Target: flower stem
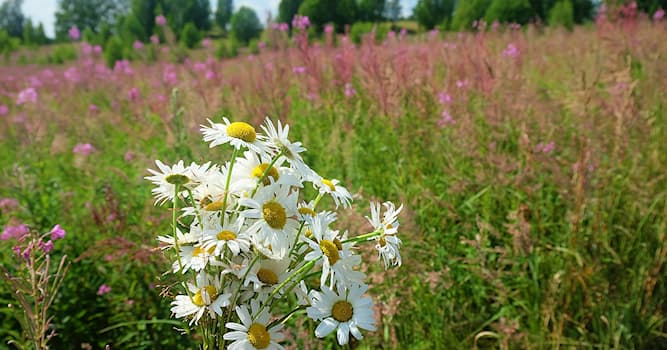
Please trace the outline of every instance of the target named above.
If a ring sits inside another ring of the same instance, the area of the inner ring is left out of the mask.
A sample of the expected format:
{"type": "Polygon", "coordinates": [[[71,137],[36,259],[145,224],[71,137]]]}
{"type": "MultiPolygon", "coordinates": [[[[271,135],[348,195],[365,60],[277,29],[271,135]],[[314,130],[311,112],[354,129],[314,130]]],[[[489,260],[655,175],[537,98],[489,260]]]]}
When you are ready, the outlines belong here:
{"type": "Polygon", "coordinates": [[[238,149],[234,147],[234,149],[228,170],[225,187],[225,193],[223,201],[222,210],[221,221],[221,225],[224,226],[226,209],[227,207],[227,202],[232,171],[238,153],[238,149]]]}
{"type": "Polygon", "coordinates": [[[311,269],[315,265],[316,261],[310,261],[290,275],[282,282],[271,292],[266,300],[267,300],[253,316],[252,319],[255,320],[263,310],[266,306],[279,291],[296,276],[301,274],[303,272],[311,269]]]}
{"type": "Polygon", "coordinates": [[[175,188],[175,195],[173,200],[172,215],[172,225],[174,240],[174,245],[176,252],[177,259],[179,266],[179,272],[183,270],[183,267],[180,255],[180,248],[177,235],[177,220],[176,222],[178,205],[177,204],[178,194],[180,189],[180,185],[176,183],[175,188]]]}

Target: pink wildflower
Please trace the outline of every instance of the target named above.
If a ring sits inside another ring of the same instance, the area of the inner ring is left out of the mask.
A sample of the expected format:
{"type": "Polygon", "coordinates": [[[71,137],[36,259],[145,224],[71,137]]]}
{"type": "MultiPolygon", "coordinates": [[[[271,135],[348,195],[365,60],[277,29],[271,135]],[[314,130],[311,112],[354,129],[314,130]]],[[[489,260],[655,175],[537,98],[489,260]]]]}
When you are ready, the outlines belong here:
{"type": "Polygon", "coordinates": [[[93,48],[94,53],[97,54],[101,54],[102,52],[102,47],[99,45],[95,45],[93,48]]]}
{"type": "Polygon", "coordinates": [[[10,211],[18,207],[19,205],[18,201],[16,199],[12,198],[4,198],[0,199],[0,210],[5,211],[10,211]]]}
{"type": "Polygon", "coordinates": [[[155,23],[160,26],[162,26],[166,25],[167,21],[167,19],[162,15],[157,15],[155,19],[155,23]]]}
{"type": "Polygon", "coordinates": [[[80,39],[81,34],[79,30],[76,26],[72,26],[69,30],[68,32],[70,39],[75,41],[80,39]]]}
{"type": "Polygon", "coordinates": [[[85,156],[89,155],[96,150],[94,146],[88,143],[83,144],[79,143],[80,144],[75,145],[73,149],[73,153],[85,156]]]}
{"type": "Polygon", "coordinates": [[[56,240],[65,238],[66,232],[60,225],[61,224],[58,224],[54,226],[50,233],[51,240],[56,240]]]}
{"type": "Polygon", "coordinates": [[[502,55],[506,57],[517,58],[520,54],[520,52],[516,45],[513,43],[509,43],[507,47],[502,53],[502,55]]]}
{"type": "Polygon", "coordinates": [[[205,79],[208,80],[212,80],[214,79],[216,75],[214,74],[216,73],[211,70],[207,70],[205,74],[205,79]]]}
{"type": "Polygon", "coordinates": [[[49,253],[54,249],[54,244],[52,240],[50,240],[45,243],[41,241],[40,240],[39,245],[40,249],[42,249],[44,253],[48,254],[49,253]]]}
{"type": "Polygon", "coordinates": [[[125,154],[124,156],[124,160],[127,162],[128,162],[132,161],[135,157],[135,154],[133,152],[128,150],[125,154]]]}
{"type": "Polygon", "coordinates": [[[24,236],[28,234],[29,230],[26,224],[20,224],[15,226],[5,226],[4,230],[0,235],[0,240],[16,239],[21,240],[24,236]]]}
{"type": "Polygon", "coordinates": [[[334,29],[334,26],[330,24],[326,24],[324,28],[324,32],[328,34],[333,33],[334,29]]]}
{"type": "Polygon", "coordinates": [[[5,105],[0,105],[0,116],[4,116],[4,115],[8,114],[9,110],[7,106],[5,105]]]}
{"type": "Polygon", "coordinates": [[[292,72],[296,74],[301,74],[306,72],[306,67],[302,66],[295,66],[297,67],[293,67],[292,72]]]}
{"type": "Polygon", "coordinates": [[[141,50],[143,47],[144,46],[142,42],[138,40],[135,40],[133,44],[133,48],[136,50],[141,50]]]}
{"type": "Polygon", "coordinates": [[[98,106],[94,104],[90,104],[88,109],[91,113],[95,113],[99,112],[99,108],[98,106]]]}
{"type": "Polygon", "coordinates": [[[303,16],[296,14],[298,15],[295,15],[292,21],[292,27],[300,30],[304,30],[308,28],[311,24],[309,19],[307,16],[303,16]]]}
{"type": "Polygon", "coordinates": [[[108,293],[111,291],[111,287],[105,284],[102,284],[99,288],[97,292],[97,295],[101,295],[100,296],[108,293]]]}
{"type": "Polygon", "coordinates": [[[136,87],[132,87],[129,91],[128,93],[128,97],[130,101],[136,102],[139,99],[140,95],[139,91],[136,87]]]}
{"type": "Polygon", "coordinates": [[[665,15],[665,11],[661,8],[660,8],[654,13],[653,18],[654,21],[659,21],[663,19],[665,15]]]}
{"type": "Polygon", "coordinates": [[[454,124],[455,122],[451,115],[448,111],[443,111],[441,115],[441,119],[439,120],[438,121],[438,126],[442,127],[440,128],[444,127],[449,124],[454,124]]]}
{"type": "Polygon", "coordinates": [[[202,42],[202,46],[205,48],[209,48],[211,45],[211,39],[207,37],[208,38],[204,38],[202,42]]]}
{"type": "Polygon", "coordinates": [[[37,100],[38,95],[36,90],[32,87],[28,88],[23,90],[19,92],[16,103],[18,105],[24,104],[29,102],[34,104],[37,100]]]}
{"type": "Polygon", "coordinates": [[[450,104],[452,103],[452,99],[451,95],[443,91],[438,94],[439,103],[442,104],[450,104]]]}
{"type": "Polygon", "coordinates": [[[356,94],[356,91],[352,85],[353,84],[347,83],[345,85],[345,96],[349,98],[356,94]]]}
{"type": "Polygon", "coordinates": [[[156,35],[152,35],[150,38],[151,42],[155,45],[158,45],[160,41],[158,36],[156,35]]]}

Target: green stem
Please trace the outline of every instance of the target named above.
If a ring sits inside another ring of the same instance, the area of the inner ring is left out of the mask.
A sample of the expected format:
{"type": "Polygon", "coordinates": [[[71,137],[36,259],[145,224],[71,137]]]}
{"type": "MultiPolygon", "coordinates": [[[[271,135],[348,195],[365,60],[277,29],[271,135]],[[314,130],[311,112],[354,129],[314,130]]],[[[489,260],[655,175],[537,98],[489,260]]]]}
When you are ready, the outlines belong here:
{"type": "MultiPolygon", "coordinates": [[[[289,257],[292,254],[296,247],[304,226],[305,225],[305,221],[301,222],[300,226],[291,249],[288,255],[289,257]]],[[[323,193],[318,193],[318,195],[315,199],[313,205],[313,210],[314,212],[319,202],[323,196],[323,193]]]]}
{"type": "Polygon", "coordinates": [[[381,229],[378,229],[378,230],[358,236],[351,238],[345,240],[340,243],[342,243],[359,242],[368,240],[369,238],[373,238],[382,234],[381,229]]]}
{"type": "MultiPolygon", "coordinates": [[[[259,254],[255,254],[255,256],[249,265],[246,271],[241,279],[240,283],[237,289],[236,289],[232,298],[232,301],[229,307],[229,311],[225,320],[225,324],[229,322],[232,314],[233,314],[234,309],[233,309],[236,304],[238,296],[245,280],[251,269],[254,265],[259,259],[259,254]]],[[[225,349],[226,341],[227,340],[223,340],[223,349],[225,349]]],[[[223,324],[223,332],[225,326],[223,324]]]]}
{"type": "Polygon", "coordinates": [[[255,320],[258,316],[264,309],[266,306],[280,290],[296,276],[307,270],[311,270],[310,269],[315,266],[316,260],[312,260],[314,261],[310,261],[290,275],[273,290],[268,296],[267,300],[253,316],[252,319],[255,320]]]}
{"type": "Polygon", "coordinates": [[[176,252],[177,259],[179,266],[179,272],[183,271],[183,267],[180,255],[180,248],[177,235],[177,221],[176,223],[178,205],[177,204],[178,194],[180,189],[180,185],[176,183],[175,188],[175,196],[173,200],[172,215],[172,225],[174,240],[174,245],[176,252]]]}
{"type": "Polygon", "coordinates": [[[293,315],[297,312],[305,309],[308,306],[302,305],[298,307],[291,311],[280,319],[277,319],[272,322],[268,324],[266,328],[269,329],[278,324],[281,324],[285,322],[293,315]]]}
{"type": "Polygon", "coordinates": [[[203,232],[204,224],[202,221],[202,217],[200,212],[201,208],[198,208],[194,200],[193,194],[190,188],[186,188],[187,190],[189,199],[191,204],[194,209],[195,207],[197,217],[203,232]]]}
{"type": "Polygon", "coordinates": [[[228,170],[226,181],[225,189],[225,193],[223,201],[222,210],[221,221],[221,225],[224,226],[225,216],[227,206],[227,202],[228,196],[231,177],[233,167],[235,163],[236,157],[237,159],[238,150],[239,149],[235,148],[234,149],[228,170]]]}

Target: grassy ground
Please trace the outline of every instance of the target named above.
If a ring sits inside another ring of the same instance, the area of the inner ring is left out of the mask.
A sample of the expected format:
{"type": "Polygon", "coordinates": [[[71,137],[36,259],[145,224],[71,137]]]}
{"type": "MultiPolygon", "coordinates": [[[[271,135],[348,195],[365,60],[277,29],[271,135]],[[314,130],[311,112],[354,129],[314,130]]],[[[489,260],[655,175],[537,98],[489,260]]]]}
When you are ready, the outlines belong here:
{"type": "MultiPolygon", "coordinates": [[[[0,120],[0,197],[19,199],[19,209],[2,209],[1,224],[24,222],[46,231],[59,222],[69,233],[55,248],[72,259],[73,266],[53,309],[58,336],[53,339],[54,348],[80,348],[83,342],[95,348],[188,348],[188,341],[169,324],[168,301],[160,298],[161,273],[168,267],[155,248],[155,235],[169,232],[169,212],[153,208],[149,183],[142,179],[154,159],[196,161],[226,159],[202,143],[197,127],[207,119],[224,116],[257,124],[267,115],[289,122],[295,138],[309,149],[305,160],[322,174],[342,180],[360,198],[351,210],[339,213],[346,227],[357,233],[366,228],[362,218],[370,198],[405,203],[402,217],[403,267],[384,273],[379,263],[369,264],[368,276],[377,305],[378,331],[365,337],[359,348],[413,349],[608,348],[667,349],[665,262],[667,255],[667,145],[665,40],[663,24],[636,23],[628,26],[604,26],[567,32],[556,30],[454,35],[352,47],[341,39],[338,47],[325,45],[278,50],[224,61],[140,64],[110,72],[95,66],[101,58],[80,56],[78,63],[65,67],[0,67],[0,102],[10,109],[0,120]],[[29,86],[36,86],[38,102],[15,105],[17,93],[29,86]],[[88,157],[71,153],[76,143],[90,143],[97,149],[88,157]],[[101,297],[95,292],[105,282],[113,291],[101,297]],[[127,94],[136,87],[140,94],[133,99],[127,94]]],[[[315,341],[310,323],[295,320],[291,335],[295,349],[334,348],[335,340],[315,341]]],[[[16,336],[17,324],[4,307],[0,337],[16,336]]],[[[2,285],[1,304],[8,304],[8,292],[2,285]]],[[[0,242],[3,251],[10,252],[10,242],[0,242]]],[[[376,261],[375,252],[367,251],[367,260],[376,261]]],[[[12,254],[7,252],[0,260],[8,264],[12,254]]]]}

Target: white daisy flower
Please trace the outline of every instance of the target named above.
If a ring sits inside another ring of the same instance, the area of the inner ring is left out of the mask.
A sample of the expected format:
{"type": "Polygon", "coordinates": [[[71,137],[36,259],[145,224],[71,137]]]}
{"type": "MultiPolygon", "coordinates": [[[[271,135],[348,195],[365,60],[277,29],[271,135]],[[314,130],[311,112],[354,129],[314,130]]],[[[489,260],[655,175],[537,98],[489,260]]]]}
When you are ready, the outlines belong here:
{"type": "MultiPolygon", "coordinates": [[[[244,286],[249,286],[251,283],[253,287],[253,291],[267,294],[271,292],[275,286],[286,280],[289,276],[288,269],[290,262],[289,256],[279,260],[269,259],[261,259],[259,263],[254,265],[247,274],[244,286]]],[[[239,271],[239,276],[246,275],[247,267],[239,271]]],[[[279,297],[278,292],[275,297],[279,297]]]]}
{"type": "Polygon", "coordinates": [[[201,130],[204,136],[204,141],[209,142],[211,148],[222,144],[229,143],[238,150],[244,147],[261,154],[265,152],[266,146],[262,140],[263,136],[256,133],[255,129],[251,125],[244,122],[235,122],[231,123],[228,119],[223,117],[224,124],[218,123],[208,120],[211,126],[201,125],[201,130]]]}
{"type": "Polygon", "coordinates": [[[375,247],[378,250],[379,256],[383,261],[386,270],[390,266],[401,266],[402,260],[399,250],[400,246],[402,243],[400,239],[395,235],[382,235],[377,238],[377,243],[375,247]]]}
{"type": "Polygon", "coordinates": [[[312,234],[310,238],[307,237],[303,239],[310,247],[312,251],[305,255],[304,260],[309,261],[318,261],[322,266],[322,271],[320,281],[321,286],[325,286],[328,279],[331,287],[335,285],[348,285],[352,283],[361,283],[365,277],[364,273],[354,270],[355,266],[359,265],[361,261],[361,257],[353,254],[350,250],[352,244],[342,244],[338,236],[338,231],[334,231],[329,229],[326,215],[317,215],[309,224],[312,234]]]}
{"type": "Polygon", "coordinates": [[[262,180],[261,184],[265,186],[275,183],[288,186],[304,187],[303,186],[298,176],[296,176],[291,168],[283,167],[280,165],[284,162],[279,159],[269,168],[272,160],[266,157],[257,155],[258,154],[247,150],[242,157],[238,158],[233,168],[231,181],[234,187],[247,191],[251,191],[256,188],[265,172],[266,176],[262,180]]]}
{"type": "Polygon", "coordinates": [[[195,285],[190,283],[186,284],[191,296],[187,295],[178,295],[172,303],[171,311],[177,318],[192,317],[189,325],[196,324],[206,312],[212,320],[223,313],[222,308],[228,306],[230,302],[231,293],[222,293],[222,289],[220,279],[206,274],[198,274],[195,285]]]}
{"type": "Polygon", "coordinates": [[[175,261],[172,266],[174,272],[180,271],[184,274],[191,269],[195,271],[201,271],[209,264],[216,265],[220,265],[215,256],[215,246],[205,247],[201,244],[197,244],[193,246],[188,245],[180,246],[180,260],[175,261]]]}
{"type": "Polygon", "coordinates": [[[336,205],[336,209],[341,203],[344,207],[348,208],[351,206],[352,196],[346,188],[340,185],[339,186],[339,181],[335,179],[329,180],[320,177],[314,180],[313,184],[320,193],[327,194],[331,195],[336,205]]]}
{"type": "Polygon", "coordinates": [[[275,184],[258,189],[254,198],[240,198],[239,204],[248,208],[239,214],[245,218],[254,219],[248,230],[254,237],[254,244],[259,245],[270,246],[270,250],[274,253],[272,257],[281,258],[285,256],[289,250],[296,231],[298,227],[297,221],[293,217],[297,214],[296,205],[298,192],[290,193],[289,187],[275,184]]]}
{"type": "Polygon", "coordinates": [[[373,317],[373,305],[372,300],[368,297],[362,297],[368,288],[368,285],[351,285],[348,290],[339,287],[337,294],[326,286],[322,287],[322,292],[312,291],[310,292],[311,306],[307,308],[307,313],[310,318],[321,322],[315,330],[315,334],[318,338],[322,338],[336,330],[336,337],[339,344],[343,345],[348,343],[350,334],[360,341],[363,338],[360,329],[371,331],[375,330],[375,321],[373,317]]]}
{"type": "MultiPolygon", "coordinates": [[[[189,245],[193,245],[199,241],[199,236],[192,232],[193,231],[183,233],[180,229],[176,228],[176,235],[178,242],[179,246],[189,245]]],[[[175,245],[174,235],[166,235],[164,236],[158,236],[158,241],[164,244],[161,247],[162,250],[173,248],[175,245]]]]}
{"type": "Polygon", "coordinates": [[[283,158],[290,164],[292,168],[302,175],[315,173],[305,164],[300,154],[306,151],[300,142],[292,142],[288,139],[289,129],[289,125],[282,125],[280,121],[277,122],[277,129],[273,124],[267,116],[265,123],[266,124],[261,126],[266,134],[268,145],[277,153],[281,153],[283,158]]]}
{"type": "Polygon", "coordinates": [[[382,203],[386,210],[381,219],[381,208],[379,203],[375,202],[371,202],[371,217],[366,217],[376,231],[380,231],[380,235],[373,238],[377,243],[375,247],[378,251],[380,257],[383,261],[386,269],[391,265],[398,266],[402,265],[402,259],[400,255],[399,248],[402,243],[400,239],[396,236],[399,225],[398,216],[404,206],[401,205],[397,210],[392,202],[388,202],[382,203]]]}
{"type": "Polygon", "coordinates": [[[209,249],[214,246],[213,256],[214,255],[218,257],[223,256],[224,248],[227,247],[235,257],[242,252],[248,252],[250,248],[250,238],[245,231],[241,230],[241,221],[235,218],[231,217],[227,220],[226,220],[224,225],[220,225],[220,220],[218,220],[210,227],[204,230],[203,245],[204,249],[209,249]]]}
{"type": "MultiPolygon", "coordinates": [[[[184,164],[182,160],[170,167],[159,160],[155,161],[160,171],[149,169],[147,170],[154,176],[147,176],[143,178],[153,182],[157,187],[151,190],[156,199],[155,205],[160,205],[168,201],[172,201],[176,195],[175,190],[176,184],[185,185],[191,181],[188,176],[189,172],[189,168],[184,166],[184,164]]],[[[179,194],[185,194],[185,191],[181,191],[179,194]]]]}
{"type": "MultiPolygon", "coordinates": [[[[262,312],[253,320],[246,305],[236,306],[235,309],[241,323],[228,322],[225,327],[233,330],[224,334],[223,339],[234,341],[228,346],[228,350],[254,350],[256,349],[281,350],[285,349],[278,342],[283,341],[285,337],[280,331],[282,327],[280,324],[270,328],[267,328],[270,319],[270,315],[266,309],[262,312]]],[[[252,313],[255,314],[259,308],[258,302],[251,302],[252,313]]]]}

